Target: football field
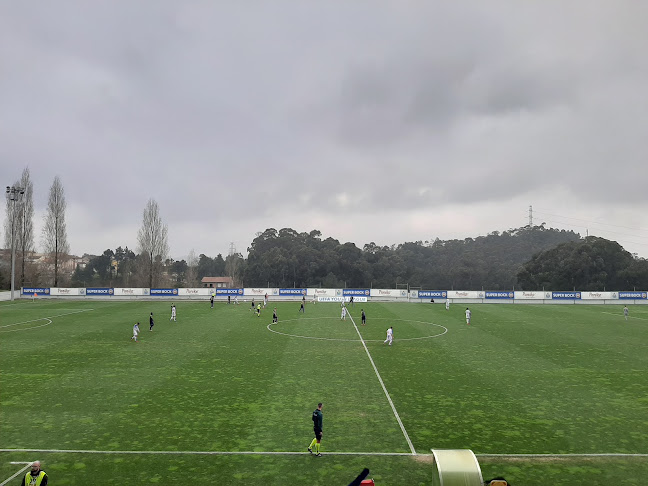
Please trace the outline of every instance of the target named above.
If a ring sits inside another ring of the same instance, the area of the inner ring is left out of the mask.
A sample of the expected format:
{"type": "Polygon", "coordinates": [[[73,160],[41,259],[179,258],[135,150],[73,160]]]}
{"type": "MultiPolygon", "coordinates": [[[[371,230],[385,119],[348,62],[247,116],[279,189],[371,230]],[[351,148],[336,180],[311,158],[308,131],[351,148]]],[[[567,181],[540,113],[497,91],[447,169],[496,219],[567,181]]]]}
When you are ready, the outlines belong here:
{"type": "Polygon", "coordinates": [[[503,475],[514,485],[637,485],[648,477],[648,306],[631,306],[629,321],[624,320],[621,306],[579,305],[470,305],[473,323],[465,325],[465,306],[422,303],[356,303],[345,320],[341,320],[339,303],[308,303],[302,315],[298,302],[270,303],[258,318],[245,301],[240,304],[177,301],[177,322],[169,322],[171,301],[39,300],[0,303],[0,484],[19,484],[27,461],[41,460],[52,484],[142,484],[185,485],[197,480],[207,484],[346,485],[366,466],[378,485],[435,484],[429,449],[472,449],[477,456],[485,479],[503,475]],[[313,457],[306,450],[313,437],[311,412],[323,401],[322,457],[313,457]],[[394,346],[383,344],[389,326],[394,326],[394,346]],[[139,343],[130,340],[134,322],[140,321],[139,343]],[[271,325],[273,306],[277,305],[279,322],[271,325]],[[367,313],[367,326],[360,325],[360,308],[367,313]],[[153,312],[156,322],[150,333],[148,315],[153,312]]]}

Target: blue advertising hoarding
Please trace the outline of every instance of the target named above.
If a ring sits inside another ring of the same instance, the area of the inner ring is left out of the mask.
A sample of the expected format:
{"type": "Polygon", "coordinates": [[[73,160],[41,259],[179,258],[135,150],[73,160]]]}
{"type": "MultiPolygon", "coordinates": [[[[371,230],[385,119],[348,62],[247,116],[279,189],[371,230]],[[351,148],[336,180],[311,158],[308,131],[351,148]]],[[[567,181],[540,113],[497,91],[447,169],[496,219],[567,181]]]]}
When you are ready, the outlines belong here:
{"type": "Polygon", "coordinates": [[[216,294],[219,295],[243,295],[243,288],[216,288],[216,294]]]}
{"type": "Polygon", "coordinates": [[[485,294],[485,298],[488,299],[513,299],[514,297],[514,292],[512,291],[486,291],[485,294]]]}
{"type": "Polygon", "coordinates": [[[279,295],[282,296],[304,296],[308,293],[306,288],[290,288],[288,289],[279,289],[279,295]]]}
{"type": "Polygon", "coordinates": [[[86,288],[86,295],[107,295],[111,296],[114,295],[114,289],[112,288],[86,288]]]}
{"type": "Polygon", "coordinates": [[[621,299],[647,299],[648,297],[648,293],[644,291],[622,291],[618,293],[618,298],[621,299]]]}
{"type": "Polygon", "coordinates": [[[50,288],[22,288],[22,294],[25,295],[31,295],[33,296],[34,294],[39,295],[50,295],[50,288]]]}
{"type": "Polygon", "coordinates": [[[151,288],[150,291],[150,295],[153,296],[177,296],[178,294],[178,290],[174,288],[175,289],[167,288],[151,288]]]}
{"type": "Polygon", "coordinates": [[[418,298],[446,298],[447,296],[447,291],[433,290],[419,290],[418,293],[418,298]]]}
{"type": "Polygon", "coordinates": [[[559,291],[557,292],[552,292],[552,299],[556,299],[558,300],[562,299],[571,300],[580,300],[581,298],[581,292],[577,291],[559,291]]]}
{"type": "Polygon", "coordinates": [[[343,289],[343,296],[364,296],[369,297],[370,295],[370,289],[343,289]]]}

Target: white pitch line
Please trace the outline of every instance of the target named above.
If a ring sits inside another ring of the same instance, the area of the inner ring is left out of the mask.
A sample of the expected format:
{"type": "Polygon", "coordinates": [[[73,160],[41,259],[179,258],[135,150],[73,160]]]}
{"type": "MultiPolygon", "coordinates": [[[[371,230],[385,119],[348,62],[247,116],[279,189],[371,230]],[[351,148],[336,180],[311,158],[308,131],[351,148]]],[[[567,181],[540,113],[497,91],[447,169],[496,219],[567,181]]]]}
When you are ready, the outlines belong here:
{"type": "MultiPolygon", "coordinates": [[[[58,453],[98,454],[105,455],[119,454],[130,455],[308,455],[308,452],[298,451],[137,451],[131,450],[127,451],[121,450],[108,451],[104,450],[60,449],[0,449],[0,452],[58,453]]],[[[475,453],[476,457],[513,458],[548,458],[553,457],[557,458],[616,457],[620,458],[629,457],[648,457],[648,453],[541,453],[512,454],[508,453],[475,453]]],[[[325,455],[348,456],[413,456],[409,452],[334,452],[326,452],[325,455]]],[[[11,464],[26,464],[30,466],[33,462],[11,462],[11,464]]]]}
{"type": "Polygon", "coordinates": [[[392,400],[380,375],[364,340],[351,314],[349,312],[349,316],[354,327],[359,337],[361,342],[384,392],[389,403],[411,451],[411,455],[417,455],[416,451],[403,424],[392,400]]]}
{"type": "MultiPolygon", "coordinates": [[[[122,451],[86,450],[64,449],[0,449],[0,452],[24,452],[47,453],[70,453],[93,454],[102,454],[107,455],[111,454],[150,455],[309,455],[308,452],[298,451],[122,451]]],[[[342,455],[365,456],[411,456],[411,453],[403,452],[382,453],[380,452],[326,452],[325,455],[342,455]]]]}
{"type": "Polygon", "coordinates": [[[68,315],[86,312],[88,311],[92,311],[95,309],[83,309],[75,311],[52,316],[35,319],[14,323],[7,324],[0,327],[0,328],[4,328],[18,325],[25,324],[42,321],[43,320],[47,320],[50,322],[37,326],[33,326],[33,327],[17,329],[13,330],[1,331],[0,332],[9,332],[24,331],[44,327],[52,323],[51,319],[68,315]]]}
{"type": "MultiPolygon", "coordinates": [[[[621,317],[625,317],[621,314],[617,313],[606,312],[604,311],[601,313],[605,314],[617,316],[620,318],[621,317]]],[[[631,319],[648,320],[648,319],[640,317],[632,316],[629,315],[628,318],[631,319]]]]}
{"type": "Polygon", "coordinates": [[[478,457],[501,457],[524,458],[541,458],[550,457],[559,458],[600,457],[648,457],[648,454],[642,453],[586,453],[558,454],[547,453],[545,454],[541,453],[537,454],[533,453],[525,454],[494,454],[484,453],[482,454],[474,454],[478,457]]]}
{"type": "MultiPolygon", "coordinates": [[[[271,328],[275,324],[280,324],[272,322],[268,324],[266,327],[269,331],[283,336],[306,339],[321,340],[356,343],[357,341],[354,339],[332,338],[322,337],[307,336],[291,334],[278,331],[271,328]]],[[[394,319],[397,321],[414,322],[424,324],[430,324],[434,326],[441,327],[444,331],[439,334],[410,338],[400,338],[399,341],[412,341],[417,340],[430,339],[443,336],[449,331],[446,327],[439,324],[402,319],[394,319]]],[[[296,322],[304,320],[312,320],[333,319],[338,320],[334,317],[323,318],[313,318],[291,319],[281,321],[282,324],[288,322],[296,322]]],[[[365,340],[365,342],[382,342],[382,340],[365,340]]],[[[374,320],[382,319],[387,320],[387,318],[374,318],[374,320]]]]}
{"type": "Polygon", "coordinates": [[[21,474],[31,467],[31,462],[24,467],[13,475],[1,483],[0,482],[0,486],[3,486],[7,484],[13,479],[21,474]]]}

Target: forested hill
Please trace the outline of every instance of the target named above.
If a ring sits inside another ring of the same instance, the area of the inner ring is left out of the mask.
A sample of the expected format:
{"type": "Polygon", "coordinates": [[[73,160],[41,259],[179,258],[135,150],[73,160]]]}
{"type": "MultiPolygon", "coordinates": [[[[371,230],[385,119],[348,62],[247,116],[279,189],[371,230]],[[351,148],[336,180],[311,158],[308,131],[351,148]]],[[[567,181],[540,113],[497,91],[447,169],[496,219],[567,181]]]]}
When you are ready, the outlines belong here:
{"type": "Polygon", "coordinates": [[[544,288],[554,290],[611,291],[640,289],[644,290],[648,288],[648,260],[634,256],[623,248],[616,242],[597,237],[591,236],[580,240],[561,244],[554,248],[537,254],[526,264],[518,275],[518,284],[522,290],[540,290],[544,288]]]}
{"type": "Polygon", "coordinates": [[[489,290],[512,289],[524,264],[540,252],[554,248],[562,243],[579,241],[580,235],[571,231],[548,229],[542,225],[508,230],[501,233],[496,231],[486,236],[457,240],[404,243],[390,247],[367,244],[361,249],[350,243],[342,243],[330,237],[322,240],[320,231],[314,230],[309,233],[298,233],[292,229],[268,229],[253,240],[243,272],[242,281],[246,287],[269,287],[379,288],[393,288],[403,285],[428,289],[453,289],[475,290],[484,288],[489,290]]]}

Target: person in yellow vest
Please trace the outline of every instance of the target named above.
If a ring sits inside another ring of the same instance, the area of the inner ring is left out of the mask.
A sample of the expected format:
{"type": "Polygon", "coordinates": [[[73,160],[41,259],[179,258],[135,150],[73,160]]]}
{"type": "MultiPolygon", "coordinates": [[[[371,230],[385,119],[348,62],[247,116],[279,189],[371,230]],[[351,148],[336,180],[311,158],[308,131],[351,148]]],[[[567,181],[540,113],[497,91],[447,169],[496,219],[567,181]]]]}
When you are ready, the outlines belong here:
{"type": "Polygon", "coordinates": [[[46,473],[41,470],[41,465],[40,461],[34,461],[31,466],[31,471],[28,471],[24,477],[22,482],[22,486],[46,486],[48,482],[48,477],[46,473]]]}

